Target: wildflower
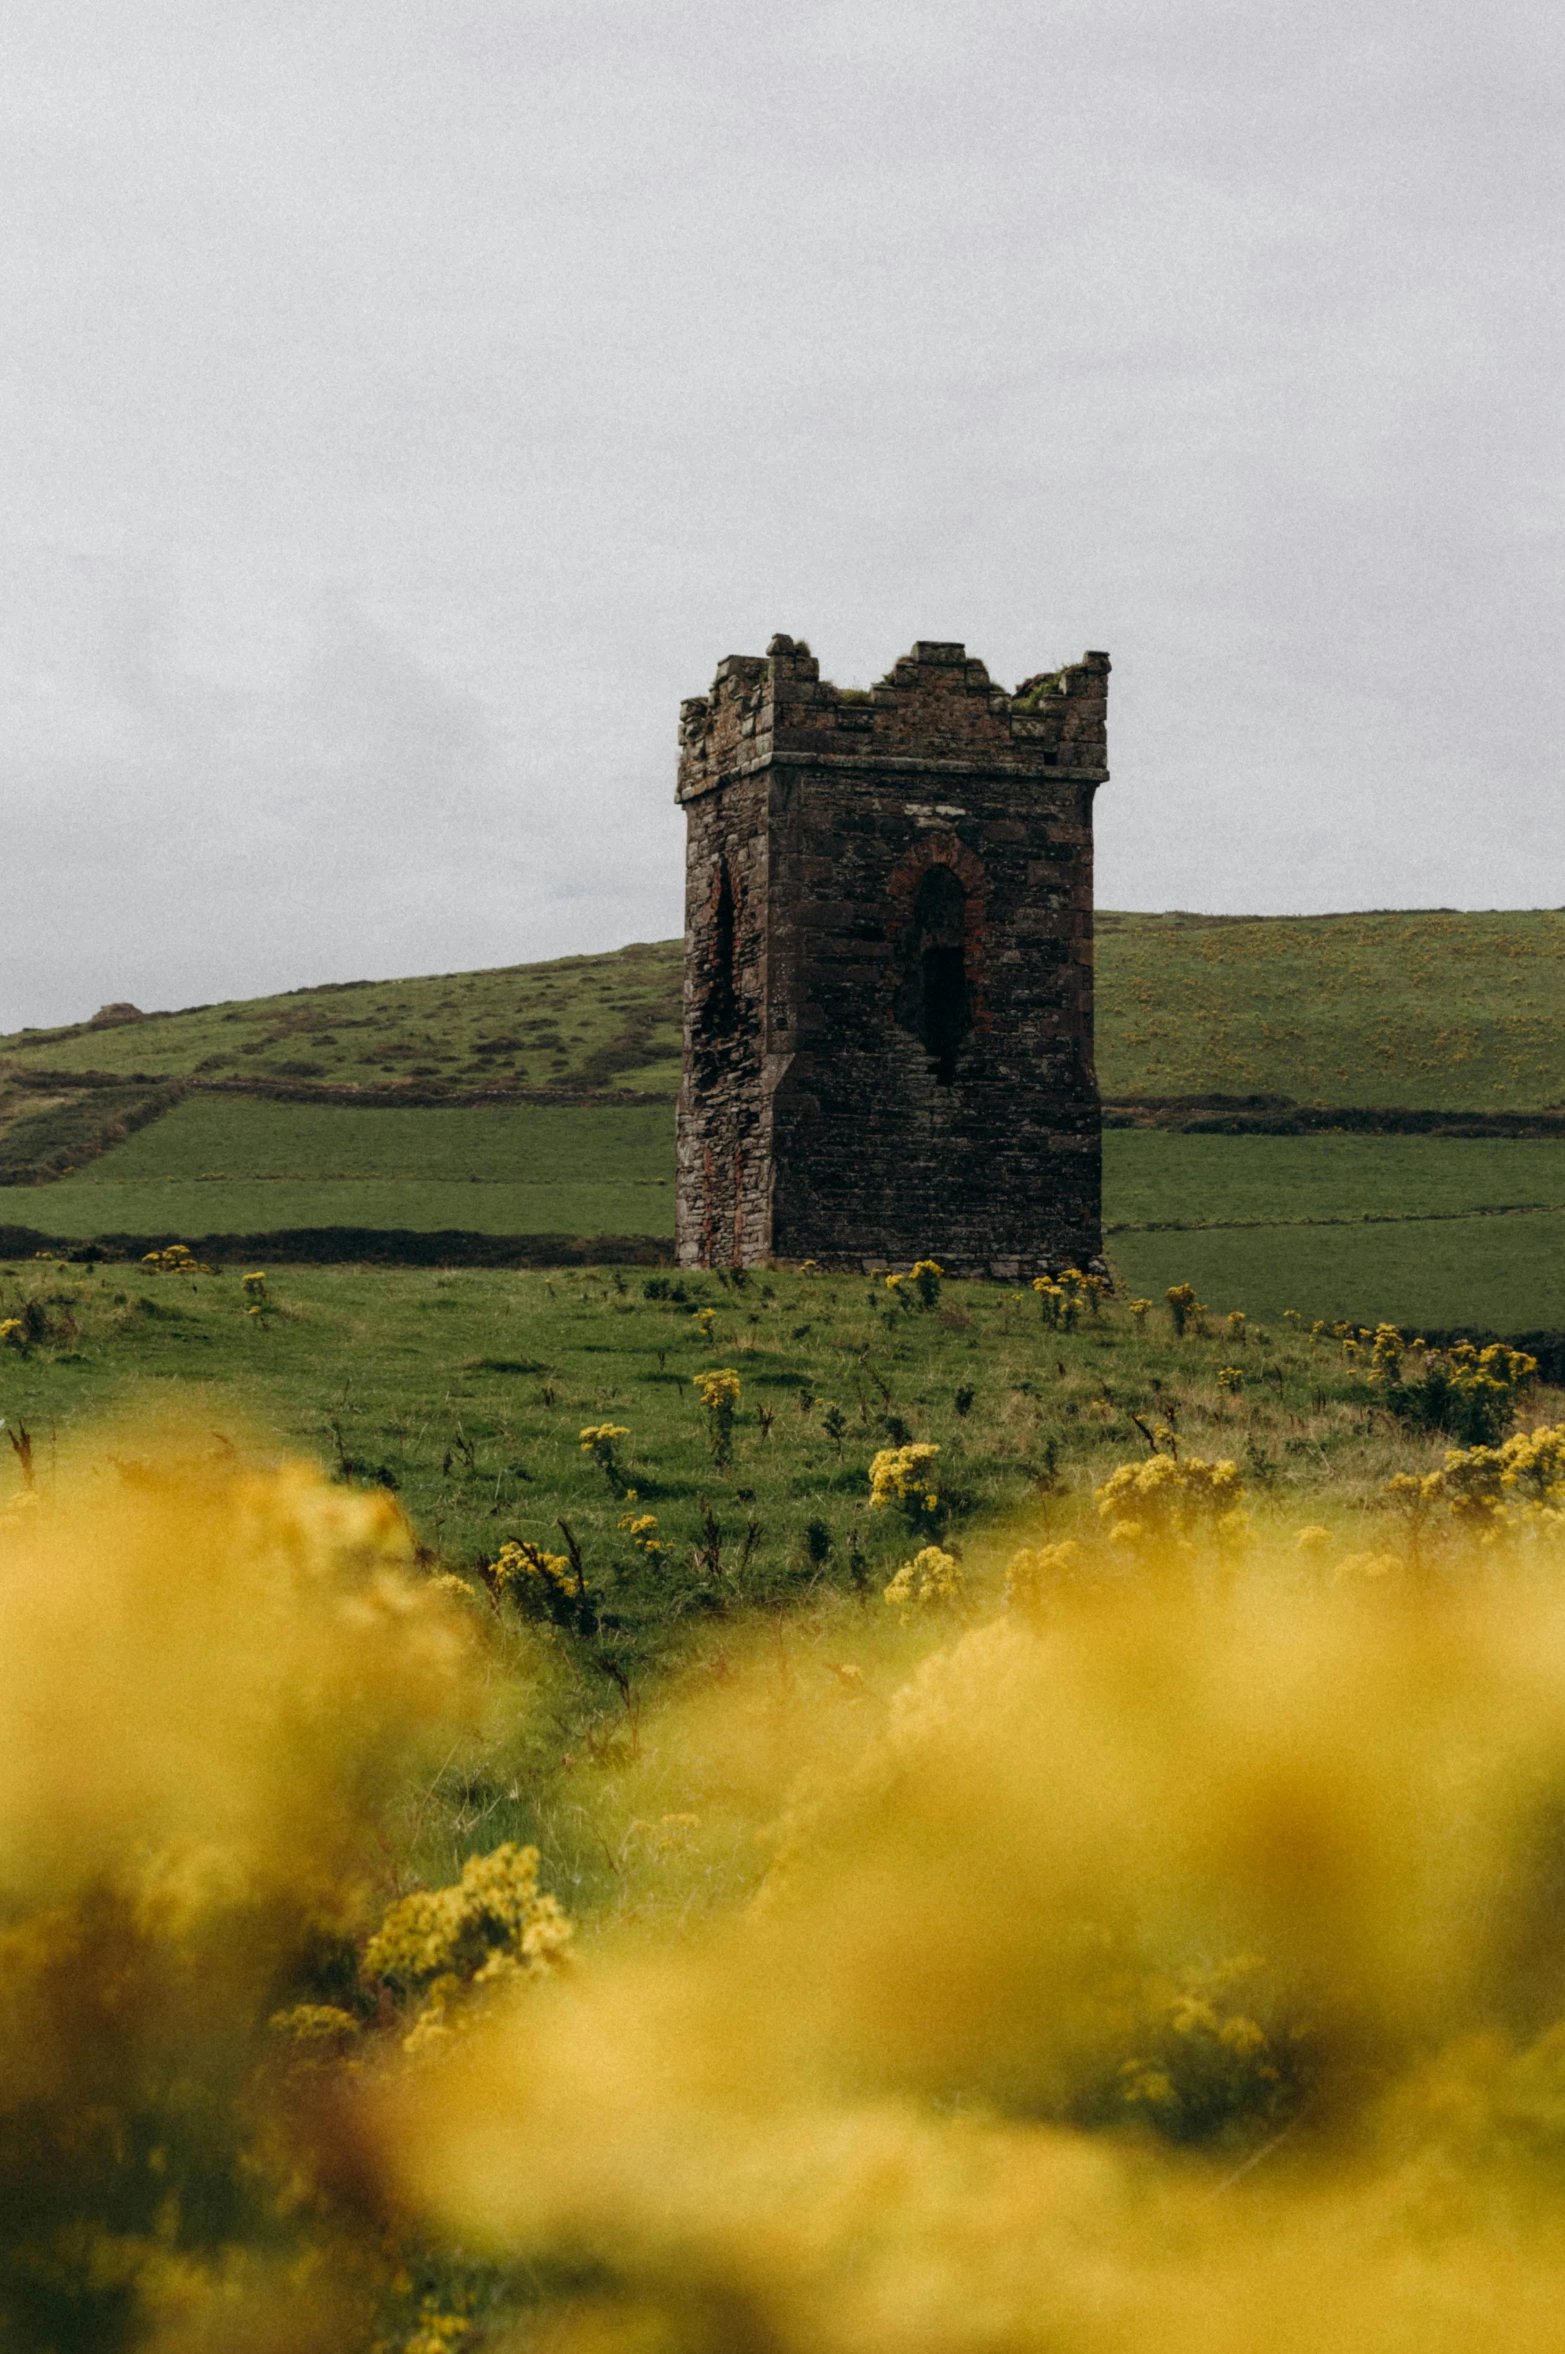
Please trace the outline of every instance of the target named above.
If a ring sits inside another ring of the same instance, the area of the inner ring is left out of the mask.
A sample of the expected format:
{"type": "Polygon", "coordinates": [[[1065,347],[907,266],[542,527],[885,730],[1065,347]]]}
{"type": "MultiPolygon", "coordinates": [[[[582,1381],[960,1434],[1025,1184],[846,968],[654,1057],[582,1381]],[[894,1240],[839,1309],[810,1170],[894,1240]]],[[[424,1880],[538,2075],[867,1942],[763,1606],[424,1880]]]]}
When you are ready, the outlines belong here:
{"type": "Polygon", "coordinates": [[[11,1317],[0,1321],[0,1346],[7,1346],[24,1353],[27,1346],[26,1328],[22,1319],[11,1317]]]}
{"type": "Polygon", "coordinates": [[[926,1312],[936,1309],[940,1298],[943,1270],[937,1261],[927,1258],[915,1262],[909,1279],[917,1292],[920,1306],[926,1312]]]}
{"type": "Polygon", "coordinates": [[[699,1391],[707,1419],[708,1439],[715,1461],[720,1466],[726,1466],[731,1459],[734,1418],[741,1391],[741,1379],[734,1369],[716,1369],[692,1377],[699,1391]]]}
{"type": "Polygon", "coordinates": [[[516,1598],[575,1597],[576,1582],[569,1557],[552,1555],[529,1541],[507,1541],[484,1573],[496,1594],[516,1598]]]}
{"type": "Polygon", "coordinates": [[[666,1552],[666,1545],[657,1537],[658,1519],[654,1513],[625,1514],[617,1525],[629,1534],[632,1544],[650,1560],[666,1552]]]}
{"type": "Polygon", "coordinates": [[[1469,1445],[1495,1445],[1513,1418],[1518,1395],[1535,1380],[1538,1360],[1501,1342],[1481,1348],[1467,1342],[1425,1354],[1423,1369],[1416,1379],[1403,1379],[1402,1364],[1392,1345],[1392,1328],[1382,1327],[1374,1339],[1382,1351],[1380,1370],[1371,1372],[1393,1412],[1420,1428],[1445,1431],[1469,1445]],[[1389,1335],[1383,1345],[1379,1334],[1389,1335]]]}
{"type": "Polygon", "coordinates": [[[1401,1558],[1394,1554],[1362,1552],[1345,1556],[1336,1566],[1332,1574],[1334,1584],[1351,1583],[1361,1580],[1377,1581],[1394,1577],[1404,1568],[1401,1558]]]}
{"type": "Polygon", "coordinates": [[[1317,1556],[1331,1541],[1331,1532],[1319,1524],[1307,1524],[1298,1531],[1295,1538],[1296,1549],[1308,1556],[1317,1556]]]}
{"type": "Polygon", "coordinates": [[[1038,1298],[1046,1322],[1052,1329],[1074,1330],[1078,1303],[1075,1293],[1053,1277],[1045,1275],[1033,1279],[1032,1288],[1038,1298]]]}
{"type": "Polygon", "coordinates": [[[1128,1311],[1138,1329],[1144,1328],[1146,1317],[1153,1303],[1147,1298],[1131,1298],[1126,1303],[1128,1311]]]}
{"type": "Polygon", "coordinates": [[[338,2058],[361,2033],[361,2024],[353,2015],[334,2005],[305,2003],[274,2013],[267,2022],[271,2033],[286,2040],[302,2058],[338,2058]]]}
{"type": "Polygon", "coordinates": [[[580,1446],[603,1471],[611,1487],[617,1491],[624,1485],[616,1454],[617,1443],[630,1435],[627,1427],[604,1423],[583,1428],[580,1433],[580,1446]]]}
{"type": "Polygon", "coordinates": [[[1488,1543],[1505,1534],[1553,1534],[1565,1503],[1565,1426],[1539,1426],[1529,1433],[1518,1433],[1499,1445],[1447,1450],[1441,1470],[1426,1475],[1422,1484],[1430,1496],[1446,1501],[1450,1514],[1488,1543]]]}
{"type": "Polygon", "coordinates": [[[917,1442],[877,1451],[870,1466],[870,1508],[901,1507],[915,1526],[938,1511],[939,1497],[932,1478],[934,1462],[940,1451],[937,1443],[917,1442]]]}
{"type": "Polygon", "coordinates": [[[699,1309],[693,1313],[692,1321],[697,1325],[699,1338],[704,1342],[710,1340],[716,1319],[716,1310],[708,1306],[699,1309]]]}
{"type": "Polygon", "coordinates": [[[1214,1377],[1219,1388],[1230,1394],[1235,1394],[1242,1390],[1245,1377],[1241,1368],[1230,1365],[1217,1367],[1214,1377]]]}
{"type": "Polygon", "coordinates": [[[184,1243],[177,1243],[144,1254],[141,1262],[151,1273],[181,1275],[211,1274],[215,1271],[210,1266],[198,1261],[184,1243]]]}
{"type": "Polygon", "coordinates": [[[963,1576],[958,1558],[931,1544],[900,1568],[884,1590],[884,1600],[892,1606],[937,1609],[951,1608],[961,1601],[963,1590],[963,1576]]]}
{"type": "Polygon", "coordinates": [[[1014,1554],[1007,1568],[1004,1595],[1007,1607],[1027,1615],[1034,1615],[1073,1573],[1081,1558],[1081,1546],[1074,1540],[1067,1539],[1031,1550],[1023,1548],[1014,1554]]]}
{"type": "Polygon", "coordinates": [[[1225,1320],[1229,1338],[1236,1343],[1245,1343],[1247,1336],[1247,1320],[1244,1312],[1236,1309],[1229,1311],[1225,1320]]]}
{"type": "Polygon", "coordinates": [[[1204,1308],[1190,1283],[1182,1283],[1168,1288],[1164,1294],[1176,1338],[1182,1338],[1191,1330],[1199,1331],[1204,1308]]]}
{"type": "Polygon", "coordinates": [[[241,1277],[241,1290],[247,1304],[246,1311],[249,1316],[264,1316],[272,1306],[268,1291],[266,1273],[254,1272],[241,1277]]]}

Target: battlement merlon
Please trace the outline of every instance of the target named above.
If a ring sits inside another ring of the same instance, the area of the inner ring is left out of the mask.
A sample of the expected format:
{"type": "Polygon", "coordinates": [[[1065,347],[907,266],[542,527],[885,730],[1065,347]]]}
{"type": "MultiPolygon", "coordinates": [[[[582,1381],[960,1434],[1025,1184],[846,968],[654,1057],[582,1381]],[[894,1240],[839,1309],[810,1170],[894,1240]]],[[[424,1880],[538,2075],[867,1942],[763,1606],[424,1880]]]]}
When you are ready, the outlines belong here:
{"type": "Polygon", "coordinates": [[[678,801],[682,804],[769,765],[900,768],[916,774],[987,775],[1097,784],[1106,780],[1106,700],[1110,658],[1105,651],[1088,651],[1078,663],[1025,680],[1012,694],[991,680],[984,664],[955,641],[919,641],[872,690],[841,689],[823,679],[807,644],[778,634],[764,656],[729,656],[719,664],[710,693],[681,703],[678,801]]]}

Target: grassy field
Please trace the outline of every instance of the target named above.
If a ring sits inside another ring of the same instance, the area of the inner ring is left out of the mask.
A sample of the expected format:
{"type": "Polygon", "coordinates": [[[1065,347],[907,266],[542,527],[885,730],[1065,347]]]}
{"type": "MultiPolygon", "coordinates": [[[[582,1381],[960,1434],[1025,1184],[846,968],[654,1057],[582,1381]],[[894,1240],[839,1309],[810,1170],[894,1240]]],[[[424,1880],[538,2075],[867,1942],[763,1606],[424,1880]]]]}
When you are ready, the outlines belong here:
{"type": "Polygon", "coordinates": [[[1108,1244],[1110,1263],[1130,1291],[1158,1298],[1170,1283],[1190,1281],[1212,1305],[1273,1317],[1291,1307],[1308,1318],[1367,1320],[1380,1315],[1411,1328],[1495,1334],[1565,1330],[1565,1213],[1523,1213],[1436,1221],[1400,1220],[1384,1224],[1259,1226],[1169,1233],[1121,1233],[1108,1244]]]}
{"type": "MultiPolygon", "coordinates": [[[[1565,1147],[1552,1142],[1333,1135],[1295,1138],[1205,1136],[1117,1129],[1104,1137],[1105,1211],[1110,1256],[1132,1289],[1157,1296],[1176,1280],[1272,1317],[1291,1306],[1310,1317],[1368,1316],[1379,1305],[1409,1324],[1532,1331],[1565,1327],[1565,1147]]],[[[196,1096],[70,1177],[47,1186],[0,1188],[0,1220],[80,1240],[111,1233],[200,1235],[348,1226],[487,1233],[673,1236],[672,1118],[666,1105],[463,1107],[373,1110],[196,1096]]]]}
{"type": "MultiPolygon", "coordinates": [[[[1565,1103],[1565,912],[1404,913],[1306,918],[1167,917],[1100,911],[1097,950],[1098,1063],[1106,1096],[1271,1092],[1312,1103],[1525,1110],[1565,1103]]],[[[504,1086],[670,1092],[678,1085],[680,942],[482,972],[330,987],[164,1015],[119,1027],[21,1032],[0,1040],[0,1056],[23,1078],[29,1069],[266,1078],[301,1084],[504,1086]]]]}
{"type": "MultiPolygon", "coordinates": [[[[1062,1330],[1029,1292],[954,1282],[921,1304],[878,1281],[796,1274],[274,1272],[260,1299],[237,1276],[0,1265],[0,1657],[7,1685],[8,1991],[0,2027],[16,2129],[0,2148],[0,2322],[18,2345],[134,2354],[140,2346],[293,2346],[305,2354],[499,2354],[525,2346],[585,2349],[1138,2347],[1162,2342],[1170,2268],[1190,2246],[1177,2343],[1255,2347],[1362,2231],[1374,2261],[1347,2321],[1308,2342],[1360,2346],[1437,2270],[1413,2344],[1457,2350],[1514,2251],[1556,2245],[1561,1623],[1556,1512],[1490,1551],[1420,1484],[1445,1455],[1337,1340],[1261,1319],[1189,1332],[1110,1300],[1062,1330]],[[873,1500],[874,1456],[918,1442],[930,1492],[873,1500]],[[739,1382],[726,1439],[692,1378],[719,1367],[739,1382]],[[1308,2209],[1282,2294],[1272,2265],[1290,2198],[1308,2209]],[[545,1569],[514,1575],[503,1552],[526,1544],[545,1569]],[[1256,2202],[1248,2177],[1294,2135],[1256,2202]]],[[[1557,2283],[1528,2274],[1506,2312],[1557,2312],[1557,2283]]],[[[1530,1387],[1523,1427],[1565,1419],[1565,1392],[1530,1387]]],[[[1233,1248],[1236,1230],[1123,1239],[1233,1248]]]]}
{"type": "MultiPolygon", "coordinates": [[[[174,1406],[220,1446],[249,1428],[326,1462],[346,1483],[393,1488],[441,1565],[470,1575],[509,1538],[560,1548],[563,1517],[580,1547],[600,1627],[567,1678],[565,1750],[594,1725],[607,1737],[621,1704],[597,1677],[606,1659],[635,1682],[670,1663],[716,1624],[755,1609],[839,1610],[880,1592],[910,1544],[900,1515],[868,1509],[868,1461],[879,1447],[918,1440],[938,1445],[948,1533],[960,1537],[975,1590],[993,1593],[1017,1532],[1058,1539],[1091,1523],[1091,1491],[1115,1464],[1145,1452],[1135,1421],[1173,1421],[1184,1452],[1238,1461],[1262,1518],[1328,1518],[1346,1546],[1375,1543],[1380,1491],[1390,1471],[1438,1458],[1438,1446],[1396,1424],[1332,1344],[1258,1316],[1241,1345],[1222,1326],[1179,1343],[1160,1307],[1141,1328],[1115,1303],[1071,1333],[1048,1328],[1031,1294],[983,1284],[946,1284],[936,1313],[898,1307],[882,1281],[779,1273],[740,1282],[598,1269],[575,1273],[277,1270],[265,1314],[252,1315],[237,1273],[181,1277],[22,1264],[0,1269],[0,1322],[22,1320],[34,1339],[0,1346],[0,1421],[30,1433],[38,1492],[47,1499],[56,1452],[93,1421],[174,1406]],[[742,1384],[732,1461],[715,1460],[693,1375],[714,1365],[735,1368],[742,1384]],[[583,1427],[619,1425],[612,1477],[579,1444],[583,1427]],[[644,1555],[623,1526],[630,1512],[655,1514],[661,1554],[644,1555]],[[1240,1380],[1226,1390],[1216,1374],[1238,1356],[1240,1380]]],[[[542,1838],[576,1905],[605,1903],[613,1892],[600,1855],[571,1828],[556,1751],[534,1777],[445,1825],[453,1849],[426,1862],[444,1872],[461,1841],[542,1838]]],[[[1262,1305],[1232,1235],[1185,1235],[1179,1267],[1218,1309],[1262,1305]]],[[[0,1448],[0,1512],[21,1482],[19,1458],[0,1448]]]]}
{"type": "Polygon", "coordinates": [[[667,1105],[414,1107],[372,1110],[225,1096],[195,1096],[68,1178],[45,1187],[0,1188],[0,1223],[44,1224],[59,1235],[84,1238],[103,1233],[241,1233],[339,1225],[512,1234],[551,1233],[673,1235],[672,1115],[667,1105]]]}
{"type": "MultiPolygon", "coordinates": [[[[349,1479],[393,1485],[444,1560],[467,1569],[507,1536],[547,1537],[568,1516],[630,1650],[659,1652],[683,1618],[728,1592],[753,1602],[884,1578],[906,1545],[899,1522],[865,1510],[868,1455],[904,1438],[937,1442],[962,1525],[1007,1534],[1019,1518],[1066,1525],[1107,1466],[1142,1446],[1130,1415],[1177,1413],[1186,1448],[1244,1457],[1264,1492],[1292,1509],[1330,1466],[1343,1510],[1365,1510],[1386,1465],[1417,1448],[1366,1403],[1334,1347],[1265,1323],[1244,1343],[1250,1375],[1236,1395],[1215,1382],[1235,1346],[1223,1332],[1177,1344],[1161,1308],[1141,1330],[1118,1305],[1069,1334],[1048,1328],[1031,1294],[982,1283],[945,1285],[937,1313],[900,1308],[881,1280],[777,1273],[742,1281],[594,1268],[577,1272],[276,1270],[266,1314],[251,1316],[238,1273],[180,1276],[22,1264],[0,1269],[0,1324],[38,1302],[34,1343],[0,1347],[0,1419],[30,1427],[45,1483],[51,1446],[81,1423],[199,1390],[201,1418],[220,1431],[233,1416],[341,1466],[349,1479]],[[743,1393],[732,1466],[714,1464],[692,1375],[716,1364],[738,1370],[743,1393]],[[671,1558],[652,1575],[619,1529],[625,1486],[658,1518],[671,1558]],[[705,1503],[712,1503],[736,1554],[751,1519],[760,1525],[743,1570],[698,1571],[705,1503]],[[604,1421],[625,1425],[617,1482],[581,1450],[579,1430],[604,1421]]],[[[16,1462],[0,1458],[0,1505],[18,1482],[16,1462]]],[[[1214,1307],[1244,1304],[1233,1285],[1210,1285],[1214,1307]]]]}
{"type": "Polygon", "coordinates": [[[1120,1130],[1104,1136],[1104,1216],[1109,1233],[1157,1225],[1220,1225],[1397,1217],[1427,1219],[1500,1209],[1565,1209],[1565,1146],[1551,1141],[1333,1135],[1301,1137],[1219,1136],[1120,1130]]]}
{"type": "Polygon", "coordinates": [[[1431,912],[1253,920],[1099,914],[1097,951],[1098,1065],[1105,1096],[1272,1092],[1308,1103],[1511,1110],[1542,1109],[1565,1102],[1565,911],[1484,914],[1431,912]]]}
{"type": "Polygon", "coordinates": [[[1536,1331],[1565,1329],[1565,1147],[1549,1142],[1391,1137],[1204,1137],[1165,1132],[1110,1131],[1105,1137],[1105,1216],[1110,1263],[1130,1291],[1159,1298],[1168,1285],[1189,1280],[1212,1303],[1274,1318],[1291,1307],[1309,1319],[1389,1319],[1443,1330],[1536,1331]]]}

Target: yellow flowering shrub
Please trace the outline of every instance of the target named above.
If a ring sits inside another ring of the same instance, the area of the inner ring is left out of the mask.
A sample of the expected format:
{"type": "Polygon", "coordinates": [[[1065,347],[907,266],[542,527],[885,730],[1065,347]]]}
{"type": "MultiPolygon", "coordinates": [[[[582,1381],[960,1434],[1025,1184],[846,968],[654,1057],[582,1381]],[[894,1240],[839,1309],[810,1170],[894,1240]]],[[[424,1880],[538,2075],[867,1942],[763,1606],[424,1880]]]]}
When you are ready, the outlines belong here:
{"type": "Polygon", "coordinates": [[[388,1817],[463,1739],[480,1699],[470,1619],[421,1575],[408,1525],[390,1497],[333,1487],[313,1465],[269,1462],[214,1442],[205,1421],[121,1426],[95,1444],[64,1445],[48,1494],[0,1525],[0,2183],[0,2337],[23,2348],[231,2345],[273,2345],[258,2316],[276,2301],[290,2349],[359,2343],[352,2314],[369,2278],[358,2256],[328,2261],[336,2232],[315,2201],[310,2139],[274,2055],[287,2047],[322,2064],[356,2040],[342,1995],[315,1975],[371,1925],[388,1817]],[[286,2321],[293,2271],[309,2282],[308,2311],[286,2321]]]}
{"type": "Polygon", "coordinates": [[[1530,1432],[1517,1433],[1499,1445],[1447,1450],[1440,1470],[1424,1475],[1422,1485],[1431,1499],[1441,1499],[1455,1518],[1488,1538],[1526,1533],[1535,1537],[1565,1533],[1565,1425],[1540,1425],[1530,1432]]]}
{"type": "Polygon", "coordinates": [[[1066,1539],[1034,1548],[1017,1549],[1007,1567],[1003,1594],[1007,1607],[1031,1616],[1040,1614],[1078,1572],[1083,1562],[1083,1549],[1076,1540],[1066,1539]]]}
{"type": "Polygon", "coordinates": [[[1200,1330],[1205,1311],[1204,1304],[1199,1301],[1193,1287],[1186,1282],[1166,1288],[1165,1296],[1175,1337],[1184,1338],[1188,1332],[1200,1330]]]}
{"type": "Polygon", "coordinates": [[[365,1948],[360,1969],[367,1983],[383,1982],[405,2001],[417,1999],[403,2048],[421,2050],[448,2036],[461,2021],[464,2001],[524,1976],[543,1976],[563,1965],[575,1931],[556,1898],[538,1890],[538,1849],[507,1843],[485,1856],[470,1856],[457,1883],[439,1890],[414,1892],[393,1904],[365,1948]]]}
{"type": "Polygon", "coordinates": [[[1099,1514],[1107,1524],[1111,1539],[1129,1530],[1157,1539],[1188,1538],[1202,1531],[1233,1539],[1243,1534],[1245,1523],[1241,1507],[1246,1488],[1235,1463],[1228,1459],[1209,1462],[1195,1456],[1178,1459],[1161,1452],[1145,1460],[1119,1466],[1093,1493],[1099,1514]]]}
{"type": "Polygon", "coordinates": [[[616,1452],[618,1443],[630,1435],[628,1427],[605,1423],[583,1428],[579,1434],[581,1448],[603,1471],[612,1489],[617,1492],[625,1485],[616,1452]]]}
{"type": "Polygon", "coordinates": [[[953,1608],[963,1599],[964,1582],[961,1564],[956,1557],[936,1546],[927,1546],[901,1567],[884,1589],[883,1597],[887,1604],[900,1608],[911,1607],[922,1610],[953,1608]]]}
{"type": "Polygon", "coordinates": [[[213,1274],[213,1268],[197,1260],[185,1244],[175,1243],[164,1248],[144,1254],[141,1263],[151,1273],[161,1275],[182,1275],[213,1274]]]}
{"type": "Polygon", "coordinates": [[[741,1378],[734,1369],[716,1369],[692,1376],[699,1393],[706,1418],[708,1439],[715,1461],[721,1466],[731,1460],[734,1420],[741,1393],[741,1378]]]}
{"type": "Polygon", "coordinates": [[[940,1498],[934,1480],[934,1464],[941,1451],[937,1442],[912,1442],[900,1447],[879,1450],[870,1464],[870,1504],[872,1509],[901,1508],[915,1525],[937,1513],[940,1498]]]}
{"type": "Polygon", "coordinates": [[[921,1309],[931,1311],[939,1305],[944,1270],[939,1263],[929,1257],[916,1261],[908,1275],[894,1275],[886,1277],[887,1287],[905,1297],[904,1287],[911,1287],[921,1309]]]}
{"type": "MultiPolygon", "coordinates": [[[[899,1689],[844,1708],[838,1673],[792,1686],[784,1736],[799,1773],[762,1902],[613,1940],[545,2004],[508,2004],[371,2111],[370,2162],[386,2197],[456,2243],[504,2252],[539,2285],[536,2342],[610,2354],[743,2343],[814,2354],[1042,2354],[1418,2348],[1420,2354],[1553,2354],[1565,2292],[1565,2180],[1559,2164],[1565,2045],[1558,1966],[1556,1825],[1565,1796],[1565,1595],[1551,1583],[1489,1582],[1438,1595],[1385,1573],[1355,1589],[1256,1583],[1243,1607],[1133,1582],[1062,1603],[1041,1636],[1013,1614],[940,1641],[899,1689]]],[[[775,1787],[778,1721],[740,1682],[664,1727],[670,1756],[702,1725],[725,1768],[775,1787]]]]}

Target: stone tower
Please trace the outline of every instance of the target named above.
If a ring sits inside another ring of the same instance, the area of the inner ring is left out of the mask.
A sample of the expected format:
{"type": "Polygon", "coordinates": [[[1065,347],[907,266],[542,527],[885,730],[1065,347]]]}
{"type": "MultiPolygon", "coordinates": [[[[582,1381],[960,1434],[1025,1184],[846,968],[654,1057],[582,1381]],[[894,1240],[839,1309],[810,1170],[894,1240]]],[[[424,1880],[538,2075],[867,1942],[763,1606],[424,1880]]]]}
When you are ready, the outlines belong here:
{"type": "Polygon", "coordinates": [[[1092,1055],[1092,794],[1105,777],[1106,653],[1004,691],[959,643],[921,642],[870,692],[824,683],[806,644],[778,635],[764,657],[731,656],[719,664],[711,693],[682,704],[678,798],[688,818],[683,1080],[678,1115],[678,1254],[682,1265],[754,1265],[774,1256],[857,1270],[933,1254],[949,1272],[1020,1276],[1097,1259],[1100,1248],[1100,1109],[1092,1055]]]}

